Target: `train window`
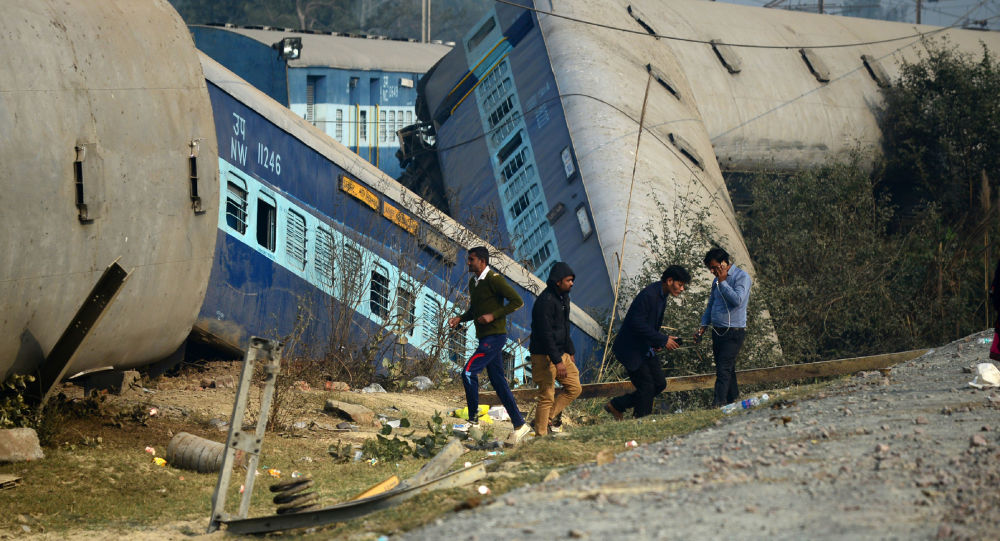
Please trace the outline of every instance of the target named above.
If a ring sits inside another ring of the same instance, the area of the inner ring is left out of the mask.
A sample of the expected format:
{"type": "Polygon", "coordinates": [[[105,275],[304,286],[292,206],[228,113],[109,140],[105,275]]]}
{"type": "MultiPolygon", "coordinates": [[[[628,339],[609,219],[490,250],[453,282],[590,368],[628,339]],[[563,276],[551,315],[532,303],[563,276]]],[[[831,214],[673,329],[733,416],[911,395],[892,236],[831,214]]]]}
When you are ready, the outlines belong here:
{"type": "Polygon", "coordinates": [[[441,309],[441,304],[432,295],[425,295],[422,311],[423,339],[425,344],[424,348],[431,349],[437,344],[438,333],[444,328],[445,323],[445,319],[441,309]]]}
{"type": "Polygon", "coordinates": [[[505,162],[522,143],[521,132],[518,132],[514,137],[497,152],[497,158],[500,163],[505,162]]]}
{"type": "Polygon", "coordinates": [[[449,356],[453,361],[460,362],[464,361],[467,353],[466,336],[463,327],[460,326],[453,330],[449,329],[448,336],[448,346],[449,356]]]}
{"type": "Polygon", "coordinates": [[[304,217],[294,211],[289,211],[286,222],[286,253],[290,260],[298,270],[304,270],[306,262],[306,223],[304,217]]]}
{"type": "Polygon", "coordinates": [[[247,227],[247,191],[244,184],[239,179],[227,181],[226,218],[226,222],[228,227],[241,234],[245,234],[247,227]]]}
{"type": "Polygon", "coordinates": [[[408,289],[403,287],[397,288],[396,308],[397,322],[400,328],[399,333],[404,333],[410,336],[414,334],[415,318],[415,304],[416,298],[415,293],[408,289]]]}
{"type": "Polygon", "coordinates": [[[316,82],[317,84],[318,77],[314,76],[308,76],[306,84],[306,107],[305,120],[315,124],[315,117],[314,113],[316,82]]]}
{"type": "Polygon", "coordinates": [[[386,142],[386,111],[381,111],[379,117],[379,142],[386,142]]]}
{"type": "Polygon", "coordinates": [[[361,288],[359,287],[358,278],[361,274],[362,261],[360,252],[355,248],[351,246],[344,246],[343,253],[344,295],[348,304],[353,306],[361,302],[359,291],[361,288]]]}
{"type": "Polygon", "coordinates": [[[403,112],[399,110],[396,114],[396,130],[394,131],[398,132],[404,128],[403,119],[403,112]]]}
{"type": "Polygon", "coordinates": [[[371,271],[371,276],[369,306],[372,314],[381,318],[386,318],[389,314],[389,279],[384,268],[378,266],[371,271]]]}
{"type": "Polygon", "coordinates": [[[363,110],[359,112],[359,128],[360,132],[359,139],[361,141],[367,141],[367,111],[363,110]]]}
{"type": "Polygon", "coordinates": [[[336,111],[335,138],[339,141],[343,142],[343,110],[338,108],[336,111]]]}
{"type": "Polygon", "coordinates": [[[275,251],[276,243],[276,206],[274,200],[263,194],[258,197],[256,213],[257,217],[257,228],[256,235],[258,244],[271,252],[275,251]]]}
{"type": "Polygon", "coordinates": [[[413,112],[411,111],[406,111],[406,119],[405,121],[406,125],[412,125],[413,123],[413,112]]]}
{"type": "Polygon", "coordinates": [[[317,274],[318,281],[322,284],[328,287],[332,287],[334,282],[334,270],[333,239],[331,233],[321,228],[317,228],[316,233],[316,246],[314,264],[317,274]]]}
{"type": "Polygon", "coordinates": [[[496,20],[491,16],[476,32],[467,42],[468,50],[471,51],[481,44],[482,42],[496,26],[496,20]]]}

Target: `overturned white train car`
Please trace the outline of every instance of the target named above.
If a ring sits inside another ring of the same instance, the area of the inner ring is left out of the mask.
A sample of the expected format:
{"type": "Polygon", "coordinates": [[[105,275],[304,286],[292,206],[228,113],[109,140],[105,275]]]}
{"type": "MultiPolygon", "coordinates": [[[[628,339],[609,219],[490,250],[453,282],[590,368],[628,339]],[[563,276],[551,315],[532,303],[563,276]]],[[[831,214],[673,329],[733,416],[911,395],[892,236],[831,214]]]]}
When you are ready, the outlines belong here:
{"type": "Polygon", "coordinates": [[[857,145],[876,145],[880,136],[875,114],[880,102],[880,88],[897,76],[901,60],[916,61],[928,38],[945,38],[963,51],[1000,50],[1000,36],[991,33],[767,9],[695,0],[577,1],[569,2],[518,0],[498,3],[421,82],[422,118],[436,129],[437,155],[454,214],[489,203],[500,209],[507,240],[515,247],[514,256],[544,277],[552,263],[561,259],[582,270],[573,298],[584,307],[610,307],[620,259],[625,276],[637,273],[648,253],[646,228],[659,219],[659,203],[672,213],[679,201],[700,200],[736,262],[752,269],[724,180],[724,173],[761,166],[790,170],[822,162],[857,145]],[[640,144],[636,145],[646,85],[650,84],[640,144]],[[627,222],[627,245],[621,246],[627,222]],[[635,162],[635,184],[629,195],[635,162]]]}

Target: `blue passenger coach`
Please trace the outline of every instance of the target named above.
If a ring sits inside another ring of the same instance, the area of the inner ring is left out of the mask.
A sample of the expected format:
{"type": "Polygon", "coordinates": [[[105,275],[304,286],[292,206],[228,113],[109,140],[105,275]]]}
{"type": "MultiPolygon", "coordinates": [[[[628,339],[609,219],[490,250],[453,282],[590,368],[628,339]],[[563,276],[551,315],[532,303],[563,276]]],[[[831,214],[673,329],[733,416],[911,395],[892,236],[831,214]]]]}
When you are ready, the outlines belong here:
{"type": "Polygon", "coordinates": [[[562,260],[589,270],[577,276],[575,301],[582,306],[602,309],[610,306],[613,295],[599,239],[592,222],[592,212],[577,161],[546,46],[534,11],[498,4],[438,63],[422,84],[422,96],[437,134],[438,156],[445,186],[453,198],[449,203],[459,218],[461,210],[494,203],[503,221],[504,240],[514,246],[514,258],[544,279],[554,262],[562,260]]]}
{"type": "Polygon", "coordinates": [[[416,84],[431,66],[452,48],[444,43],[420,43],[404,39],[389,39],[384,37],[296,31],[261,27],[241,27],[229,25],[191,25],[190,29],[198,48],[224,66],[394,178],[398,178],[402,171],[395,155],[400,146],[395,132],[415,122],[416,84]]]}
{"type": "MultiPolygon", "coordinates": [[[[252,334],[291,337],[293,354],[322,356],[346,349],[361,352],[376,363],[391,362],[423,355],[461,363],[476,343],[471,324],[458,334],[447,331],[444,320],[465,308],[468,273],[465,267],[465,248],[482,243],[469,232],[302,119],[206,57],[202,56],[219,142],[220,197],[217,247],[206,298],[194,329],[196,336],[242,348],[252,334]]],[[[544,284],[502,255],[492,265],[510,279],[527,305],[508,319],[507,363],[510,374],[524,381],[532,302],[544,284]]],[[[581,366],[595,361],[601,330],[591,318],[574,306],[572,332],[581,366]]]]}

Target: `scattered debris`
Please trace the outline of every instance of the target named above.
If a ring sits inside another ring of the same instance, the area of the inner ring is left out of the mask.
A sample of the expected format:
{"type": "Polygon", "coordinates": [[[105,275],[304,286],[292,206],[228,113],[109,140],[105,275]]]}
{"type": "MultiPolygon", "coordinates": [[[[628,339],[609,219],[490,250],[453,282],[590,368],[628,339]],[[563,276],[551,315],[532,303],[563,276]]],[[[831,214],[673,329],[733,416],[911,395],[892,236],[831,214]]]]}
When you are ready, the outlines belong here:
{"type": "Polygon", "coordinates": [[[379,383],[373,383],[363,388],[362,388],[360,392],[365,393],[385,393],[386,391],[379,383]]]}
{"type": "Polygon", "coordinates": [[[420,391],[425,391],[429,389],[433,388],[434,384],[432,380],[425,376],[417,376],[408,382],[408,385],[414,387],[420,391]]]}
{"type": "Polygon", "coordinates": [[[334,414],[338,417],[352,421],[360,425],[373,425],[375,421],[375,413],[367,407],[329,399],[325,402],[324,411],[334,414]]]}

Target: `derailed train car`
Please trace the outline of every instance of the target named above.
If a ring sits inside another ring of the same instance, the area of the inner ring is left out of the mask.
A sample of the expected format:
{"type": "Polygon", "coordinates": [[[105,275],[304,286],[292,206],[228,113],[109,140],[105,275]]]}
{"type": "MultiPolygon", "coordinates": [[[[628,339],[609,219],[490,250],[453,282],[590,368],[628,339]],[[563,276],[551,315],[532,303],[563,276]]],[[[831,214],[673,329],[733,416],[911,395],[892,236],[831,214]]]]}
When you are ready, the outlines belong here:
{"type": "MultiPolygon", "coordinates": [[[[5,225],[0,263],[0,297],[4,313],[0,330],[0,376],[37,371],[105,268],[116,260],[131,275],[71,360],[68,372],[141,366],[180,355],[188,338],[240,349],[253,334],[285,338],[292,354],[322,355],[361,342],[372,363],[393,362],[422,355],[444,361],[465,355],[473,332],[447,333],[442,320],[455,311],[465,286],[464,249],[482,242],[339,143],[195,50],[185,26],[167,2],[38,2],[10,8],[1,24],[5,56],[0,69],[0,113],[4,128],[0,154],[6,167],[0,181],[5,225]]],[[[527,306],[510,321],[509,369],[522,376],[532,299],[544,284],[501,255],[494,266],[514,281],[527,306]]],[[[574,307],[574,335],[584,355],[596,351],[601,331],[593,320],[574,307]]]]}
{"type": "MultiPolygon", "coordinates": [[[[208,342],[244,348],[250,334],[266,334],[298,341],[295,353],[315,357],[347,355],[344,345],[361,346],[356,351],[377,363],[393,363],[417,356],[430,356],[443,362],[464,360],[475,344],[471,325],[456,334],[447,330],[446,319],[464,310],[467,280],[465,250],[483,241],[289,109],[277,103],[207,57],[202,58],[219,136],[220,197],[216,254],[205,302],[195,326],[195,336],[208,342]]],[[[508,343],[505,349],[509,374],[524,379],[532,301],[545,285],[503,254],[494,254],[491,266],[508,277],[526,305],[508,318],[508,343]]],[[[592,363],[597,356],[601,329],[591,318],[574,306],[572,335],[580,350],[580,362],[592,363]]]]}
{"type": "Polygon", "coordinates": [[[742,266],[753,272],[723,176],[758,167],[792,170],[815,165],[857,146],[876,146],[880,136],[876,118],[880,87],[890,83],[902,60],[916,61],[926,38],[944,38],[964,52],[1000,51],[1000,35],[989,33],[786,11],[693,0],[578,1],[562,2],[499,2],[421,82],[418,110],[436,132],[437,157],[452,210],[492,204],[501,212],[505,239],[515,247],[514,258],[543,276],[558,259],[591,271],[578,277],[576,302],[585,307],[610,307],[619,266],[626,277],[637,273],[648,255],[649,227],[658,225],[662,209],[674,213],[680,203],[705,206],[722,243],[742,266]],[[637,142],[647,82],[649,86],[641,144],[637,142]]]}
{"type": "Polygon", "coordinates": [[[207,87],[187,27],[166,0],[143,2],[116,0],[96,2],[39,1],[5,4],[0,29],[0,164],[0,217],[0,380],[13,371],[32,372],[43,362],[106,267],[116,260],[131,273],[120,293],[74,355],[72,371],[109,366],[124,368],[153,362],[176,353],[188,334],[204,299],[213,259],[218,196],[216,137],[207,87]]]}

